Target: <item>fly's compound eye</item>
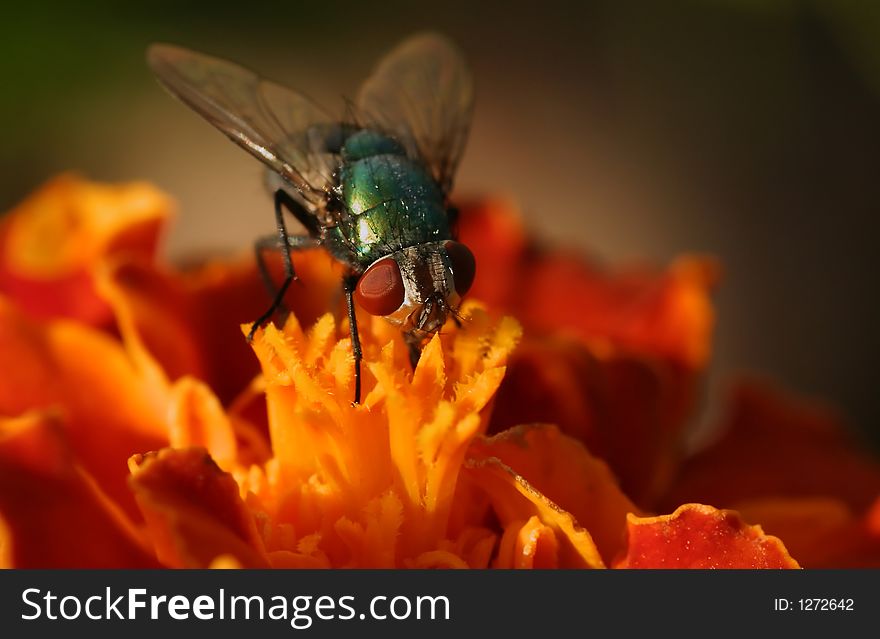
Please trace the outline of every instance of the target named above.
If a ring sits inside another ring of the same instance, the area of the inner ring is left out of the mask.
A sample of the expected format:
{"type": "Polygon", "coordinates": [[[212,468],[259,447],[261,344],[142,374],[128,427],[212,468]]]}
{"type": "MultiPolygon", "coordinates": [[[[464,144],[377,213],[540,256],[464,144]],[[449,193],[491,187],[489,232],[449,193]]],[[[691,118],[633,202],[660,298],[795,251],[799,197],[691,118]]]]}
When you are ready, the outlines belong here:
{"type": "Polygon", "coordinates": [[[448,255],[452,269],[454,283],[456,291],[459,296],[464,296],[468,291],[473,283],[476,271],[476,265],[475,258],[471,251],[464,245],[460,243],[452,241],[447,241],[444,246],[448,255]]]}
{"type": "Polygon", "coordinates": [[[398,310],[404,300],[405,290],[401,273],[397,262],[390,257],[373,263],[360,278],[354,292],[354,296],[359,306],[369,313],[376,316],[387,316],[398,310]]]}

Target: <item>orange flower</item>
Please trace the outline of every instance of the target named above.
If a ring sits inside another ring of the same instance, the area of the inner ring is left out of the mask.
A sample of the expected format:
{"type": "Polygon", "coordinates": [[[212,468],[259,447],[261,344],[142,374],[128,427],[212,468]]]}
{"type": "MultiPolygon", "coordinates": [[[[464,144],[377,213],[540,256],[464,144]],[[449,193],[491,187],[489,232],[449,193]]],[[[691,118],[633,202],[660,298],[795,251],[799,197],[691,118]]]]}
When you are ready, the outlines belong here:
{"type": "Polygon", "coordinates": [[[680,438],[709,352],[715,264],[702,258],[682,258],[665,272],[642,269],[609,274],[570,256],[534,249],[510,206],[491,202],[464,207],[461,233],[478,258],[478,275],[461,329],[450,324],[428,343],[414,372],[399,333],[382,319],[359,317],[364,354],[364,404],[352,407],[352,367],[347,325],[340,310],[339,269],[321,250],[296,255],[301,284],[287,298],[293,312],[283,327],[266,326],[249,345],[242,334],[267,303],[252,261],[214,262],[184,271],[160,263],[152,254],[171,202],[149,186],[105,187],[66,176],[51,182],[0,222],[0,386],[0,563],[13,566],[324,567],[782,567],[868,564],[878,557],[878,468],[840,438],[840,429],[811,409],[794,410],[762,389],[740,395],[727,437],[682,464],[680,438]],[[811,481],[800,477],[786,482],[783,446],[820,472],[811,481]],[[744,450],[761,437],[763,449],[751,474],[741,472],[744,450]],[[823,481],[821,473],[841,473],[838,483],[823,481]]]}
{"type": "Polygon", "coordinates": [[[253,346],[262,364],[273,456],[265,464],[239,464],[233,426],[206,386],[191,386],[185,410],[199,412],[199,419],[188,419],[173,445],[204,445],[211,457],[196,449],[179,447],[133,458],[131,484],[157,546],[158,557],[167,565],[204,565],[214,558],[197,553],[232,554],[242,565],[379,567],[464,559],[445,547],[462,540],[448,524],[457,477],[469,443],[484,426],[479,415],[501,381],[505,356],[516,342],[518,326],[507,319],[492,328],[478,308],[471,308],[472,321],[461,332],[429,343],[412,378],[402,374],[408,355],[391,328],[378,320],[366,322],[361,331],[367,369],[364,404],[352,407],[353,377],[348,340],[339,340],[332,315],[322,317],[307,336],[292,315],[283,332],[271,325],[257,335],[253,346]],[[246,546],[214,543],[202,521],[208,515],[246,546]]]}

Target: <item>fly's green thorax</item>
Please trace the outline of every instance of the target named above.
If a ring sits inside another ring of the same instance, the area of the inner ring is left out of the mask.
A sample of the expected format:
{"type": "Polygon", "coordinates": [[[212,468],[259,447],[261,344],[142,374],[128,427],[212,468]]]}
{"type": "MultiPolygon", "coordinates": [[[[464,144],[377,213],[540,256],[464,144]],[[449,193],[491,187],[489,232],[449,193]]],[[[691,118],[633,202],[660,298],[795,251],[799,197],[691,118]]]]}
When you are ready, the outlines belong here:
{"type": "Polygon", "coordinates": [[[374,131],[362,130],[350,136],[343,145],[339,180],[344,210],[337,225],[329,231],[327,239],[345,249],[364,268],[379,258],[403,248],[451,238],[443,193],[432,177],[421,164],[409,158],[399,144],[391,138],[374,131]]]}

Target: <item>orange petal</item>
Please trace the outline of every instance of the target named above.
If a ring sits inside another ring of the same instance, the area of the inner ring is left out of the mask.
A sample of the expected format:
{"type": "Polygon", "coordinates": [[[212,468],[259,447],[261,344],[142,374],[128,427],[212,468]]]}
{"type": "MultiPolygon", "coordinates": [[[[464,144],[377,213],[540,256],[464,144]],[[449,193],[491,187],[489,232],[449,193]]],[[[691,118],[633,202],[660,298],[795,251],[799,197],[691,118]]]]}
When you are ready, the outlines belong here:
{"type": "MultiPolygon", "coordinates": [[[[555,561],[561,568],[601,568],[605,565],[589,532],[580,527],[573,517],[541,493],[524,478],[496,459],[489,458],[482,460],[470,460],[466,462],[462,478],[466,484],[459,489],[459,498],[470,498],[468,494],[474,492],[487,494],[498,519],[505,530],[512,526],[521,526],[535,516],[540,523],[550,529],[557,544],[555,561]]],[[[540,534],[547,535],[546,530],[540,534]]]]}
{"type": "Polygon", "coordinates": [[[238,486],[232,476],[220,469],[203,448],[165,449],[156,453],[135,456],[129,461],[132,473],[130,484],[146,521],[159,559],[168,567],[204,568],[209,566],[219,557],[226,555],[233,557],[244,567],[268,567],[268,562],[252,516],[239,496],[238,486]]]}
{"type": "Polygon", "coordinates": [[[109,308],[94,291],[94,268],[109,255],[132,254],[151,256],[155,253],[158,236],[172,209],[171,201],[154,187],[144,183],[106,185],[86,181],[71,175],[61,175],[47,183],[7,214],[0,225],[0,291],[11,297],[31,314],[43,317],[69,317],[94,325],[107,325],[110,320],[109,308]]]}
{"type": "Polygon", "coordinates": [[[696,504],[685,504],[670,515],[643,518],[633,515],[628,515],[628,535],[626,553],[615,563],[614,568],[797,568],[799,564],[791,557],[779,538],[765,535],[761,527],[745,524],[737,512],[696,504]]]}
{"type": "Polygon", "coordinates": [[[208,387],[198,380],[186,377],[180,380],[174,385],[172,392],[169,422],[170,445],[175,448],[203,447],[221,467],[230,468],[237,459],[237,447],[236,436],[231,422],[217,398],[208,387]]]}
{"type": "Polygon", "coordinates": [[[468,452],[471,459],[484,459],[494,456],[519,475],[527,479],[534,488],[575,518],[578,524],[589,531],[605,562],[609,563],[622,547],[627,513],[639,511],[620,489],[608,466],[602,461],[592,456],[580,442],[561,433],[555,426],[533,425],[507,430],[493,437],[475,441],[468,452]]]}
{"type": "Polygon", "coordinates": [[[236,434],[237,446],[237,457],[239,464],[246,467],[253,464],[262,465],[272,458],[272,453],[269,437],[269,430],[265,391],[265,383],[263,378],[260,376],[255,378],[244,390],[235,397],[229,405],[227,412],[231,421],[236,434]]]}
{"type": "Polygon", "coordinates": [[[5,524],[7,561],[14,568],[137,568],[158,567],[158,563],[141,536],[119,508],[114,505],[91,476],[76,464],[65,441],[60,417],[50,412],[31,412],[19,418],[0,419],[0,516],[5,524]]]}
{"type": "Polygon", "coordinates": [[[556,536],[552,528],[543,524],[537,516],[533,516],[526,522],[510,522],[501,540],[499,550],[493,567],[498,568],[537,569],[558,568],[559,546],[556,536]]]}
{"type": "Polygon", "coordinates": [[[0,377],[0,415],[19,415],[33,409],[56,407],[62,413],[65,435],[75,455],[86,471],[94,477],[105,491],[132,516],[138,512],[126,486],[127,471],[125,460],[136,451],[160,447],[167,442],[165,415],[167,408],[167,389],[156,385],[154,380],[144,379],[118,343],[102,332],[65,320],[52,320],[45,323],[28,320],[0,296],[0,370],[14,372],[0,377]]]}
{"type": "Polygon", "coordinates": [[[855,513],[863,513],[880,493],[880,465],[856,444],[837,415],[824,406],[786,395],[765,384],[752,381],[740,383],[734,390],[730,408],[719,440],[695,456],[685,464],[675,486],[664,501],[665,505],[678,501],[704,501],[731,508],[741,502],[768,497],[832,497],[843,501],[855,513]]]}
{"type": "Polygon", "coordinates": [[[607,353],[597,352],[578,340],[556,336],[527,336],[512,357],[494,405],[489,431],[495,433],[519,424],[539,422],[556,424],[567,434],[585,443],[590,452],[606,461],[619,479],[624,492],[640,504],[649,503],[667,487],[680,454],[680,439],[694,391],[693,380],[683,372],[662,361],[617,352],[607,353]]]}

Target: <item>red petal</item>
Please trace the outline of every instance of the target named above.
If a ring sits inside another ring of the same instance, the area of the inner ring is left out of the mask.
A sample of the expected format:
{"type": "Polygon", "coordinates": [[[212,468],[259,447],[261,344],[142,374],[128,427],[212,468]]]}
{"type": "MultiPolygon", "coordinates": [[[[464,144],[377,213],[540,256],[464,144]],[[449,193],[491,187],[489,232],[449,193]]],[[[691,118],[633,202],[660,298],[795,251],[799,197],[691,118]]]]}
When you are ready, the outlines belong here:
{"type": "Polygon", "coordinates": [[[797,568],[798,564],[789,555],[779,538],[765,535],[760,527],[746,525],[736,512],[716,509],[705,505],[687,504],[680,507],[671,515],[643,518],[632,515],[628,516],[628,536],[626,553],[614,564],[616,568],[797,568]]]}
{"type": "Polygon", "coordinates": [[[130,522],[99,488],[97,483],[84,471],[76,465],[63,438],[60,418],[45,411],[13,419],[0,419],[0,511],[9,535],[11,565],[17,568],[139,568],[158,567],[158,563],[130,522]]]}
{"type": "Polygon", "coordinates": [[[148,525],[157,554],[163,564],[170,567],[207,568],[217,558],[224,555],[233,556],[243,567],[268,567],[268,562],[252,516],[240,497],[238,486],[233,477],[219,468],[203,448],[165,449],[156,453],[134,456],[130,462],[132,473],[130,484],[148,525]]]}

